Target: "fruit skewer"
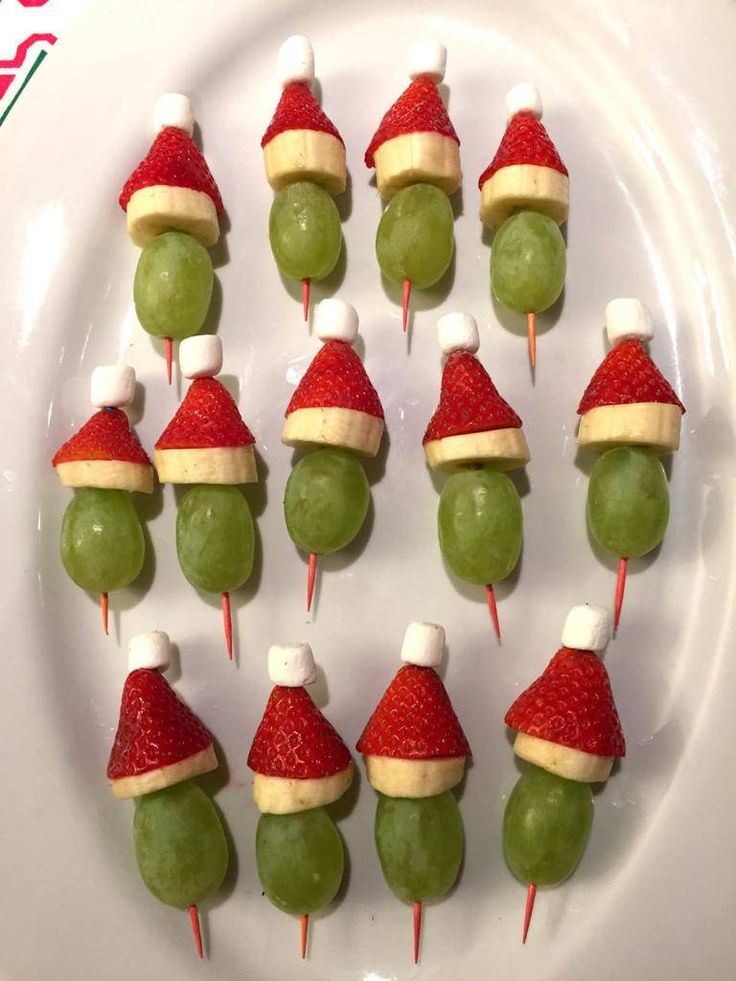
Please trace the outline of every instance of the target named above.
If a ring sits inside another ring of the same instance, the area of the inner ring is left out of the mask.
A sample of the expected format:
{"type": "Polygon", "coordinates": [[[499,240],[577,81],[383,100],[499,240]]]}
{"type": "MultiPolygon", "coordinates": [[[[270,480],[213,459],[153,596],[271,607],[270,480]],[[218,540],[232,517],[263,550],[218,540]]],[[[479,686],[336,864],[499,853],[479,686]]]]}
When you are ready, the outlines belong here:
{"type": "Polygon", "coordinates": [[[557,886],[572,875],[585,849],[592,825],[594,806],[590,783],[607,782],[614,760],[625,755],[625,743],[607,672],[597,653],[605,647],[611,635],[611,616],[604,608],[586,605],[571,608],[562,631],[562,645],[543,673],[515,701],[506,714],[505,724],[517,731],[513,752],[532,766],[521,776],[509,797],[504,815],[503,840],[505,859],[512,873],[528,886],[521,940],[526,942],[537,890],[541,886],[557,886]]]}
{"type": "Polygon", "coordinates": [[[619,565],[615,597],[614,633],[618,630],[629,560],[649,553],[663,540],[669,517],[669,499],[666,474],[658,456],[671,453],[679,447],[681,421],[685,408],[671,386],[661,374],[647,353],[644,345],[654,337],[652,318],[646,307],[638,299],[618,298],[609,303],[606,310],[607,333],[611,349],[589,383],[578,407],[580,418],[578,446],[603,453],[591,472],[587,500],[587,520],[592,535],[602,548],[618,557],[619,565]]]}
{"type": "Polygon", "coordinates": [[[415,622],[408,625],[401,651],[402,665],[366,724],[356,748],[364,756],[367,778],[379,795],[375,823],[375,839],[382,870],[389,887],[400,900],[413,904],[413,959],[418,963],[421,939],[423,903],[443,897],[456,881],[464,850],[464,827],[453,789],[463,778],[470,748],[436,668],[441,664],[445,643],[445,630],[437,624],[415,622]]]}
{"type": "Polygon", "coordinates": [[[113,793],[119,799],[135,798],[134,833],[136,857],[140,874],[148,890],[163,903],[188,911],[198,956],[203,957],[198,906],[221,885],[229,865],[228,844],[221,820],[210,798],[194,778],[219,767],[211,735],[189,708],[180,700],[162,676],[170,664],[171,647],[168,635],[159,630],[133,636],[128,647],[129,672],[123,689],[118,726],[106,773],[113,793]]]}
{"type": "Polygon", "coordinates": [[[307,957],[309,914],[330,904],[340,887],[344,870],[344,848],[341,836],[326,807],[345,794],[353,779],[354,765],[350,752],[334,728],[315,705],[305,687],[316,681],[316,668],[311,648],[306,644],[273,645],[268,651],[268,673],[274,686],[249,751],[248,765],[253,771],[253,798],[261,814],[256,834],[256,858],[259,877],[267,898],[279,909],[300,918],[301,958],[307,957]]]}
{"type": "Polygon", "coordinates": [[[134,302],[139,323],[148,333],[164,340],[168,383],[172,380],[173,342],[197,334],[203,326],[210,306],[214,279],[212,261],[208,251],[219,239],[219,215],[224,209],[219,191],[202,153],[193,141],[194,120],[189,99],[182,94],[168,93],[158,99],[154,112],[155,139],[147,155],[135,169],[120,192],[119,204],[126,213],[128,235],[142,250],[136,269],[134,284],[134,302]]]}
{"type": "Polygon", "coordinates": [[[176,529],[176,545],[180,567],[190,584],[204,592],[221,594],[223,622],[228,658],[233,660],[233,645],[230,594],[248,580],[253,569],[255,533],[251,511],[239,485],[254,483],[258,480],[253,436],[243,420],[235,403],[223,385],[214,377],[221,371],[223,361],[222,342],[217,335],[200,335],[183,340],[180,349],[181,371],[192,382],[177,412],[155,444],[155,461],[160,483],[194,484],[179,500],[176,529]]]}
{"type": "Polygon", "coordinates": [[[375,168],[378,191],[387,202],[377,230],[376,253],[381,272],[391,282],[402,287],[402,328],[407,331],[410,298],[413,288],[426,289],[438,282],[447,271],[454,251],[453,210],[449,198],[461,185],[459,141],[443,103],[438,87],[445,74],[447,53],[445,45],[436,40],[416,41],[410,46],[408,72],[412,82],[385,114],[365,153],[366,167],[375,168]]]}
{"type": "Polygon", "coordinates": [[[438,515],[438,529],[440,548],[450,570],[462,580],[484,586],[496,635],[500,641],[500,627],[493,584],[505,579],[517,565],[521,553],[523,514],[516,487],[504,471],[524,467],[531,459],[520,418],[498,392],[476,354],[479,347],[479,335],[476,321],[469,314],[449,313],[438,320],[439,345],[447,360],[444,366],[439,404],[428,425],[423,440],[426,459],[430,468],[452,472],[441,493],[438,515]]]}
{"type": "Polygon", "coordinates": [[[369,483],[357,456],[373,457],[378,453],[384,430],[384,416],[380,400],[353,345],[358,333],[358,314],[349,303],[333,298],[321,301],[315,311],[315,333],[323,343],[297,387],[286,410],[281,442],[292,447],[309,447],[310,451],[297,462],[287,482],[284,500],[284,515],[289,534],[296,547],[309,554],[307,593],[307,611],[311,609],[318,556],[330,554],[347,546],[359,532],[366,518],[370,501],[369,483]]]}
{"type": "Polygon", "coordinates": [[[282,275],[287,279],[301,281],[303,314],[305,322],[309,319],[311,282],[326,278],[336,266],[342,247],[342,236],[339,212],[333,198],[344,192],[347,178],[344,142],[338,131],[316,101],[311,90],[314,79],[314,56],[311,44],[305,36],[291,36],[283,43],[279,51],[278,70],[283,91],[274,115],[261,141],[267,180],[275,193],[269,219],[269,237],[273,256],[282,275]]]}
{"type": "Polygon", "coordinates": [[[145,540],[140,520],[133,504],[132,493],[151,493],[153,489],[153,468],[150,460],[132,429],[123,408],[132,402],[135,390],[135,373],[132,367],[114,365],[95,367],[91,377],[91,402],[98,410],[54,455],[52,463],[63,485],[75,488],[75,496],[66,508],[61,529],[61,559],[67,574],[82,589],[99,594],[103,629],[107,635],[109,592],[129,586],[141,573],[145,555],[145,540]]]}

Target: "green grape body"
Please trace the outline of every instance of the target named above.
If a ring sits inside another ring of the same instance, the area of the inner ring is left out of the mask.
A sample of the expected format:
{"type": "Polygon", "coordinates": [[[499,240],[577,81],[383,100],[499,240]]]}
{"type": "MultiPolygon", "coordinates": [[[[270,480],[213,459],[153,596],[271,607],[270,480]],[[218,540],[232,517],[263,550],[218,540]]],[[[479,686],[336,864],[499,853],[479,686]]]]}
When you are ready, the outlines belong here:
{"type": "Polygon", "coordinates": [[[106,593],[125,587],[135,580],[143,567],[145,548],[143,529],[129,493],[121,490],[94,488],[84,488],[77,491],[65,511],[61,532],[60,554],[65,570],[72,580],[84,590],[97,593],[106,593]]]}
{"type": "Polygon", "coordinates": [[[134,282],[134,303],[140,324],[149,334],[159,337],[170,337],[180,340],[198,333],[204,323],[210,304],[213,288],[214,276],[211,258],[206,248],[194,237],[181,232],[171,231],[156,236],[142,250],[136,270],[134,282]]]}
{"type": "Polygon", "coordinates": [[[206,592],[221,593],[239,588],[249,577],[253,569],[255,536],[253,519],[246,499],[238,488],[226,485],[196,485],[187,491],[179,503],[176,528],[177,555],[184,575],[193,586],[206,592]]]}
{"type": "Polygon", "coordinates": [[[504,306],[522,313],[544,311],[557,300],[563,289],[566,270],[566,256],[564,240],[557,224],[550,218],[537,212],[523,211],[509,217],[495,233],[491,251],[491,280],[493,293],[504,306]]]}
{"type": "Polygon", "coordinates": [[[333,199],[324,189],[309,181],[300,181],[288,185],[276,193],[271,208],[269,222],[269,236],[272,252],[282,274],[287,278],[299,280],[319,280],[324,278],[335,268],[342,246],[342,234],[338,209],[333,199]]]}
{"type": "Polygon", "coordinates": [[[408,279],[414,287],[422,289],[430,287],[439,281],[449,267],[454,249],[452,205],[444,192],[430,184],[418,183],[399,190],[386,206],[379,223],[376,238],[376,254],[381,271],[392,283],[401,284],[408,279]]]}

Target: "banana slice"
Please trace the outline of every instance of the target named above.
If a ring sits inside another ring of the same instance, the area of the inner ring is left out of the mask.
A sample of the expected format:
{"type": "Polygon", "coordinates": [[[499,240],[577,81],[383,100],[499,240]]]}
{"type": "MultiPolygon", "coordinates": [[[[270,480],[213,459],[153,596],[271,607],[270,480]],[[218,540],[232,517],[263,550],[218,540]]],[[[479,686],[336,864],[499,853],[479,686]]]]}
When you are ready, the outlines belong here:
{"type": "Polygon", "coordinates": [[[165,231],[176,230],[188,233],[196,238],[206,247],[212,247],[219,239],[219,225],[214,203],[207,193],[186,188],[163,185],[155,185],[137,190],[129,200],[126,212],[128,234],[136,245],[143,247],[155,237],[165,231]]]}
{"type": "Polygon", "coordinates": [[[480,214],[483,223],[493,229],[497,228],[512,214],[521,210],[532,210],[546,214],[560,225],[566,220],[569,212],[569,177],[549,167],[534,165],[522,164],[504,167],[494,173],[482,186],[480,214]]]}
{"type": "Polygon", "coordinates": [[[564,746],[520,732],[518,732],[514,744],[514,752],[520,758],[560,776],[575,781],[592,783],[606,781],[610,774],[614,758],[599,756],[564,746]]]}
{"type": "Polygon", "coordinates": [[[633,403],[633,404],[602,406],[591,409],[581,416],[578,434],[578,444],[596,450],[603,450],[619,445],[640,445],[650,447],[655,453],[664,454],[678,450],[682,412],[678,406],[670,403],[633,403]]]}
{"type": "Polygon", "coordinates": [[[462,779],[465,767],[465,757],[413,760],[398,759],[366,754],[365,759],[367,777],[371,785],[379,792],[392,797],[419,798],[437,795],[457,785],[462,779]]]}
{"type": "Polygon", "coordinates": [[[188,484],[193,483],[218,484],[232,484],[255,483],[258,479],[254,451],[252,446],[224,447],[181,449],[155,449],[155,463],[160,483],[188,484]]]}
{"type": "Polygon", "coordinates": [[[458,144],[450,138],[437,133],[406,133],[385,142],[375,150],[374,158],[378,190],[382,197],[389,199],[400,189],[410,184],[421,182],[433,184],[449,195],[460,187],[461,177],[459,150],[458,144]]]}
{"type": "Polygon", "coordinates": [[[218,768],[218,761],[214,749],[211,744],[204,750],[176,763],[135,776],[118,778],[109,782],[114,796],[121,799],[137,797],[156,791],[218,768]]]}
{"type": "Polygon", "coordinates": [[[62,484],[71,487],[91,487],[117,489],[133,492],[153,493],[153,476],[152,467],[148,465],[115,460],[83,460],[81,461],[70,461],[58,464],[56,470],[62,484]]]}
{"type": "Polygon", "coordinates": [[[424,444],[425,457],[429,466],[435,469],[452,469],[470,464],[490,463],[500,470],[507,470],[523,467],[530,459],[530,454],[522,428],[508,428],[504,429],[447,437],[430,441],[424,444]]]}
{"type": "Polygon", "coordinates": [[[346,189],[346,157],[344,145],[332,134],[313,130],[295,129],[282,132],[269,141],[263,148],[266,176],[271,187],[276,191],[295,181],[311,181],[321,186],[330,194],[338,195],[346,189]]]}
{"type": "Polygon", "coordinates": [[[384,429],[384,420],[359,410],[337,407],[296,409],[286,417],[281,439],[285,445],[296,446],[306,443],[324,444],[349,449],[368,456],[375,456],[379,448],[384,429]]]}
{"type": "Polygon", "coordinates": [[[257,773],[253,776],[252,787],[254,800],[261,813],[286,814],[321,807],[338,800],[350,786],[354,775],[354,763],[351,762],[347,768],[329,777],[306,779],[293,779],[270,776],[257,773]]]}

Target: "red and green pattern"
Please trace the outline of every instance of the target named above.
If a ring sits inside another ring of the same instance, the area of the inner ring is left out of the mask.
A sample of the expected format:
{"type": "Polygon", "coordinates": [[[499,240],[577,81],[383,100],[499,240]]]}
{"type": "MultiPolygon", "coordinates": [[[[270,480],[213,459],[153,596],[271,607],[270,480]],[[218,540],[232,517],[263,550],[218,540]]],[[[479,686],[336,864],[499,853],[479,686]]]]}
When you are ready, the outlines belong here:
{"type": "Polygon", "coordinates": [[[578,414],[582,414],[594,408],[602,406],[643,403],[661,403],[677,405],[684,414],[685,408],[673,389],[649,356],[642,341],[630,338],[619,343],[609,352],[596,371],[585,391],[578,407],[578,414]]]}
{"type": "Polygon", "coordinates": [[[299,409],[337,407],[358,410],[383,420],[384,415],[380,399],[366,372],[361,360],[350,345],[342,341],[332,340],[326,342],[314,358],[295,391],[286,410],[286,416],[299,409]]]}
{"type": "Polygon", "coordinates": [[[508,125],[493,160],[480,176],[478,186],[482,189],[484,183],[499,170],[505,167],[524,164],[550,168],[564,175],[568,172],[544,126],[531,112],[522,111],[514,115],[508,125]]]}
{"type": "Polygon", "coordinates": [[[426,76],[421,76],[412,82],[385,114],[365,153],[365,165],[370,168],[375,167],[374,155],[377,148],[385,142],[398,136],[412,133],[433,132],[449,138],[460,144],[459,139],[451,122],[435,82],[426,76]]]}
{"type": "Polygon", "coordinates": [[[242,418],[237,406],[223,385],[214,378],[202,378],[194,380],[175,415],[154,446],[159,450],[247,446],[255,443],[255,439],[242,418]]]}
{"type": "Polygon", "coordinates": [[[317,102],[307,84],[298,82],[293,82],[285,87],[272,119],[261,141],[262,148],[278,135],[289,130],[310,130],[330,134],[343,143],[342,137],[332,122],[317,102]]]}
{"type": "Polygon", "coordinates": [[[135,433],[131,430],[127,416],[120,408],[105,408],[97,412],[83,425],[79,431],[62,445],[52,458],[52,466],[75,461],[118,461],[151,466],[151,462],[135,433]]]}

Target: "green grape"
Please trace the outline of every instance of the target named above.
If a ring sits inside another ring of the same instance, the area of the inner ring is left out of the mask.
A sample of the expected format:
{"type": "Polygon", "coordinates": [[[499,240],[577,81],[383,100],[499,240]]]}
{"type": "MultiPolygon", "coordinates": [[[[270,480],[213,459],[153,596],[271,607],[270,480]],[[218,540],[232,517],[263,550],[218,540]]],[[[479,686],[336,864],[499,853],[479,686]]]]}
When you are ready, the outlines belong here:
{"type": "Polygon", "coordinates": [[[180,340],[195,334],[202,328],[210,305],[214,275],[210,254],[196,238],[182,232],[170,231],[157,236],[142,249],[136,270],[134,284],[134,303],[140,324],[149,334],[159,337],[170,337],[180,340]]]}
{"type": "Polygon", "coordinates": [[[376,254],[381,271],[392,283],[401,284],[408,279],[414,287],[426,289],[439,281],[450,265],[454,248],[452,207],[446,194],[432,185],[421,183],[408,186],[397,192],[385,209],[378,226],[376,238],[376,254]]]}
{"type": "Polygon", "coordinates": [[[493,240],[491,255],[491,280],[493,293],[504,306],[523,313],[543,311],[552,305],[562,293],[566,269],[565,243],[558,226],[551,218],[533,211],[523,211],[509,217],[498,230],[493,240]]]}
{"type": "Polygon", "coordinates": [[[474,583],[487,585],[504,579],[517,566],[522,544],[522,510],[516,487],[507,475],[486,467],[481,469],[457,472],[450,477],[442,490],[438,512],[438,525],[440,548],[450,569],[458,578],[474,583]]]}
{"type": "Polygon", "coordinates": [[[272,251],[280,271],[287,278],[301,280],[307,279],[320,280],[327,276],[336,265],[342,246],[342,236],[339,212],[333,199],[324,189],[309,181],[301,181],[287,185],[275,195],[270,213],[269,224],[269,236],[272,251]]]}
{"type": "Polygon", "coordinates": [[[198,904],[219,888],[226,874],[229,862],[228,846],[222,823],[214,805],[206,793],[194,781],[188,780],[135,799],[134,834],[136,856],[141,877],[151,893],[163,903],[181,908],[198,904]]]}
{"type": "Polygon", "coordinates": [[[346,451],[331,448],[317,450],[303,457],[295,466],[288,480],[285,491],[284,510],[288,532],[296,546],[306,552],[323,555],[332,553],[348,545],[357,535],[365,520],[369,508],[370,492],[365,472],[356,458],[346,451]]]}
{"type": "Polygon", "coordinates": [[[654,549],[663,539],[669,519],[669,500],[666,476],[660,460],[646,448],[623,446],[605,452],[597,461],[590,477],[587,501],[587,516],[591,532],[601,547],[620,557],[631,558],[642,556],[654,549]]]}
{"type": "Polygon", "coordinates": [[[449,891],[457,878],[464,850],[464,834],[462,820],[455,796],[450,790],[441,794],[423,798],[396,798],[379,795],[375,823],[375,839],[383,874],[389,886],[398,898],[407,902],[422,902],[440,897],[449,891]]]}
{"type": "Polygon", "coordinates": [[[135,580],[142,570],[145,552],[145,541],[141,524],[129,493],[121,490],[93,488],[85,488],[77,491],[65,511],[61,532],[60,554],[66,572],[77,585],[90,592],[104,593],[125,587],[135,580]]]}
{"type": "Polygon", "coordinates": [[[344,868],[344,852],[342,839],[331,817],[323,807],[289,814],[262,814],[257,827],[256,840],[256,856],[259,878],[269,900],[281,910],[294,915],[308,914],[328,904],[335,896],[342,881],[344,868]]]}
{"type": "Polygon", "coordinates": [[[185,576],[192,585],[206,592],[221,593],[239,588],[250,577],[254,559],[254,524],[247,501],[238,488],[225,485],[197,485],[188,490],[179,503],[176,528],[176,540],[178,559],[185,576]]]}
{"type": "Polygon", "coordinates": [[[523,882],[539,885],[556,885],[568,878],[576,867],[586,847],[593,820],[593,800],[591,788],[588,784],[562,778],[538,767],[531,767],[519,780],[509,797],[504,815],[503,834],[505,860],[513,874],[523,882]]]}

